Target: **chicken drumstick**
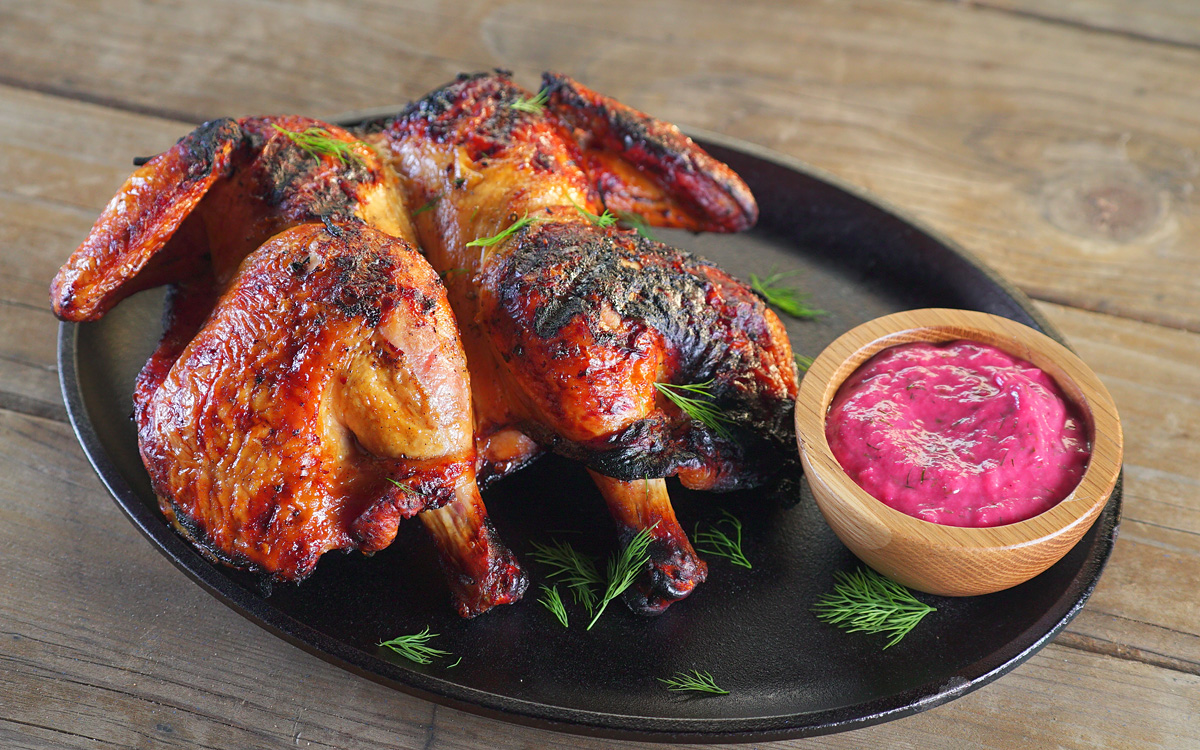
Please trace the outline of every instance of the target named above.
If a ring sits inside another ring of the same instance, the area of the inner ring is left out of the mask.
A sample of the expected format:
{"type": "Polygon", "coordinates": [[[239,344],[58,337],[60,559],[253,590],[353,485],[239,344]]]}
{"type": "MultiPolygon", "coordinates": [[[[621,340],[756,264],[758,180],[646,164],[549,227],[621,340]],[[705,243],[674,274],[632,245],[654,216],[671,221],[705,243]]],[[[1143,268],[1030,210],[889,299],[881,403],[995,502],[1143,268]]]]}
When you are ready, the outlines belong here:
{"type": "Polygon", "coordinates": [[[758,212],[743,182],[672,127],[587,90],[569,79],[548,74],[544,80],[545,106],[502,73],[464,76],[408,107],[399,117],[375,127],[377,147],[390,150],[397,170],[409,181],[417,228],[427,258],[444,277],[461,332],[471,374],[482,477],[502,475],[548,448],[585,462],[612,512],[624,542],[643,529],[651,529],[650,564],[625,599],[637,611],[655,613],[688,594],[707,573],[673,514],[663,478],[677,474],[686,487],[724,491],[761,484],[794,458],[789,427],[796,391],[796,371],[783,325],[750,289],[715,267],[685,253],[597,221],[607,205],[634,212],[660,225],[731,232],[752,225],[758,212]],[[723,421],[706,424],[689,417],[667,399],[658,384],[706,384],[723,421]]]}
{"type": "Polygon", "coordinates": [[[135,290],[174,282],[166,333],[138,379],[135,396],[140,448],[163,511],[180,531],[211,557],[287,580],[301,580],[328,549],[379,550],[393,540],[399,519],[418,513],[435,538],[457,607],[465,617],[520,597],[527,583],[524,574],[490,527],[475,481],[468,380],[459,340],[440,280],[408,243],[414,238],[396,176],[368,147],[341,129],[301,117],[218,120],[202,126],[133,174],[56,277],[51,292],[56,312],[66,320],[93,320],[135,290]]]}

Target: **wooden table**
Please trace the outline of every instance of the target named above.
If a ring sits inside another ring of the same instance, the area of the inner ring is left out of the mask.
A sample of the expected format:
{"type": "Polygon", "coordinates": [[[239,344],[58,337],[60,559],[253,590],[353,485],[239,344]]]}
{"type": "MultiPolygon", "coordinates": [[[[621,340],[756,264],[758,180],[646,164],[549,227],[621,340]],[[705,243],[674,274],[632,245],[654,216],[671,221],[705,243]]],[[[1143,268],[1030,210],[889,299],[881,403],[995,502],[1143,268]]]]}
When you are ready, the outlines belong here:
{"type": "Polygon", "coordinates": [[[150,547],[112,504],[76,445],[59,396],[47,282],[129,171],[131,155],[157,153],[206,117],[285,112],[321,116],[408,100],[464,71],[506,66],[528,83],[543,69],[557,69],[660,117],[737,136],[819,166],[879,196],[969,248],[1027,292],[1101,377],[1118,401],[1126,433],[1124,520],[1111,562],[1087,607],[1053,643],[1009,675],[952,703],[903,720],[830,737],[775,743],[770,747],[1071,747],[1200,747],[1200,190],[1200,13],[1190,0],[744,2],[738,6],[712,0],[580,4],[496,1],[296,3],[274,0],[1,2],[0,10],[0,490],[0,747],[600,748],[638,746],[522,728],[435,706],[346,673],[275,638],[214,601],[150,547]]]}

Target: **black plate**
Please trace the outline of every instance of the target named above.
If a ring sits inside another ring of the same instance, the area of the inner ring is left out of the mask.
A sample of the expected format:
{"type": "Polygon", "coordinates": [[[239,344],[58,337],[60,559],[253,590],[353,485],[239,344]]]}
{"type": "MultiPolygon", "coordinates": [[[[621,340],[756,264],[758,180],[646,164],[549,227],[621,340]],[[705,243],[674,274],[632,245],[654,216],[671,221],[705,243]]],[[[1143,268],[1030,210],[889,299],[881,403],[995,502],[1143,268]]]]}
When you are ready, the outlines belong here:
{"type": "MultiPolygon", "coordinates": [[[[1034,580],[1006,592],[965,599],[923,597],[939,609],[902,641],[884,652],[882,636],[848,634],[817,621],[809,611],[816,597],[831,588],[834,571],[854,569],[857,562],[825,524],[807,491],[788,509],[751,492],[722,496],[686,492],[675,484],[672,495],[685,529],[712,521],[724,507],[744,521],[750,571],[710,558],[710,580],[659,618],[642,619],[616,603],[590,633],[578,613],[565,631],[538,602],[536,585],[524,601],[465,622],[453,614],[420,524],[403,524],[397,542],[376,557],[330,554],[301,586],[279,585],[268,595],[257,578],[209,564],[164,524],[138,455],[130,401],[134,377],[157,341],[162,292],[149,292],[126,301],[99,323],[60,327],[59,364],[68,413],[85,452],[121,508],[160,551],[212,594],[259,625],[332,663],[422,698],[504,720],[577,733],[654,741],[757,741],[834,732],[905,716],[959,697],[1012,669],[1042,647],[1078,612],[1094,587],[1112,547],[1120,514],[1119,487],[1094,527],[1062,561],[1034,580]],[[463,658],[419,667],[378,649],[378,641],[427,628],[440,634],[435,645],[463,658]],[[731,695],[698,697],[666,691],[658,679],[689,669],[708,670],[731,695]]],[[[703,255],[743,278],[776,270],[801,272],[793,278],[828,315],[815,322],[787,321],[795,350],[813,356],[838,335],[864,320],[900,310],[933,306],[975,309],[1006,316],[1057,336],[1023,295],[961,250],[812,169],[749,145],[707,135],[700,142],[744,177],[761,203],[759,228],[737,236],[661,233],[668,241],[703,255]]],[[[613,531],[598,495],[579,466],[551,457],[506,480],[484,495],[500,533],[526,562],[532,540],[566,539],[599,557],[611,548],[613,531]]],[[[528,564],[536,579],[545,571],[528,564]]]]}

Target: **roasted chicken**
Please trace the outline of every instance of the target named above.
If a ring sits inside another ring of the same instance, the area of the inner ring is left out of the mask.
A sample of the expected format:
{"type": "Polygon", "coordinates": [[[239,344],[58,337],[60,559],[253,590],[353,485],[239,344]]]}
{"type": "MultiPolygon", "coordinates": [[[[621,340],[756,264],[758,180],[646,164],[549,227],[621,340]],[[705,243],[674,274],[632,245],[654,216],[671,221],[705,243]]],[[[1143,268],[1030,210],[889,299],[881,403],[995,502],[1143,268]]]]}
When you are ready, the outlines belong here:
{"type": "Polygon", "coordinates": [[[296,224],[352,217],[389,235],[415,241],[400,184],[375,153],[346,130],[304,117],[260,117],[215,120],[198,127],[167,151],[149,160],[132,174],[109,203],[80,247],[74,252],[52,282],[51,301],[56,315],[68,321],[96,320],[127,295],[148,288],[210,275],[220,285],[226,285],[241,261],[270,237],[296,224]],[[307,150],[300,145],[316,136],[321,140],[307,150]]]}
{"type": "Polygon", "coordinates": [[[135,386],[139,446],[165,516],[209,557],[286,580],[301,580],[332,549],[380,550],[394,540],[399,520],[417,514],[435,538],[458,610],[467,617],[522,596],[527,578],[488,522],[476,482],[497,480],[551,449],[585,463],[616,521],[623,545],[644,529],[651,535],[650,562],[625,599],[637,612],[656,613],[691,592],[707,572],[675,517],[664,479],[676,475],[690,489],[729,490],[763,485],[795,471],[790,424],[796,389],[796,370],[781,322],[747,286],[700,259],[612,225],[611,212],[654,225],[701,231],[738,231],[754,224],[758,209],[744,182],[675,129],[560,76],[547,75],[537,97],[499,73],[463,77],[358,134],[301,117],[253,118],[209,122],[135,172],[55,279],[50,292],[56,313],[68,320],[94,320],[135,290],[171,283],[166,332],[135,386]],[[686,385],[701,412],[684,409],[671,388],[686,385]],[[413,249],[418,237],[432,269],[413,249]]]}
{"type": "Polygon", "coordinates": [[[456,605],[465,617],[520,597],[528,579],[490,526],[475,480],[475,452],[467,372],[458,333],[439,278],[409,243],[413,235],[396,175],[370,149],[341,128],[301,118],[254,118],[209,122],[135,172],[55,279],[51,293],[56,313],[68,320],[95,320],[129,293],[157,284],[174,283],[167,331],[136,383],[135,406],[142,455],[165,516],[208,556],[284,580],[299,580],[311,573],[320,555],[331,549],[380,550],[394,539],[399,521],[417,513],[436,540],[456,605]]]}
{"type": "Polygon", "coordinates": [[[444,278],[462,334],[471,375],[481,478],[501,477],[548,449],[582,461],[589,469],[626,543],[643,528],[651,531],[650,563],[625,600],[637,611],[652,613],[687,595],[706,575],[706,565],[695,553],[672,509],[664,478],[675,475],[690,489],[729,490],[759,485],[793,468],[795,451],[789,427],[796,391],[796,370],[782,323],[747,286],[699,258],[606,224],[606,209],[634,214],[655,225],[731,232],[753,225],[758,210],[744,182],[674,128],[597,94],[564,77],[547,74],[539,97],[497,73],[462,77],[410,106],[397,117],[366,129],[409,185],[409,203],[425,255],[444,278]],[[721,419],[705,423],[682,411],[664,392],[671,385],[703,386],[703,400],[721,419]]]}

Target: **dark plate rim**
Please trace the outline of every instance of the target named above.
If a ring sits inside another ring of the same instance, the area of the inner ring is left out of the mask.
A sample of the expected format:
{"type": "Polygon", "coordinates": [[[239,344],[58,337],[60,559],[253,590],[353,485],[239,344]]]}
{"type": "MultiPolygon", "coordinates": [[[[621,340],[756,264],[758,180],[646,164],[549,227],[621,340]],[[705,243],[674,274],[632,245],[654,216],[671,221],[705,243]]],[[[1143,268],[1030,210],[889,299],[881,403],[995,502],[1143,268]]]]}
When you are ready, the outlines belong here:
{"type": "MultiPolygon", "coordinates": [[[[822,735],[873,725],[931,709],[982,687],[1029,659],[1066,627],[1089,599],[1111,554],[1121,516],[1121,481],[1096,524],[1089,554],[1064,595],[1023,634],[941,683],[926,685],[856,705],[806,713],[748,718],[682,719],[633,716],[564,708],[521,700],[458,685],[379,658],[334,639],[285,614],[229,579],[168,527],[133,491],[109,456],[87,412],[79,378],[76,347],[81,325],[63,322],[58,331],[58,365],[61,388],[69,421],[88,459],[119,508],[158,551],[207,592],[268,632],[338,667],[422,699],[490,718],[548,730],[634,741],[711,743],[756,742],[822,735]]],[[[859,188],[823,170],[739,139],[695,128],[685,129],[699,143],[736,151],[820,181],[900,221],[946,248],[1002,291],[1046,333],[1060,342],[1064,340],[1026,295],[955,242],[859,188]]],[[[398,107],[360,111],[334,118],[335,123],[352,124],[396,113],[398,107]]]]}

